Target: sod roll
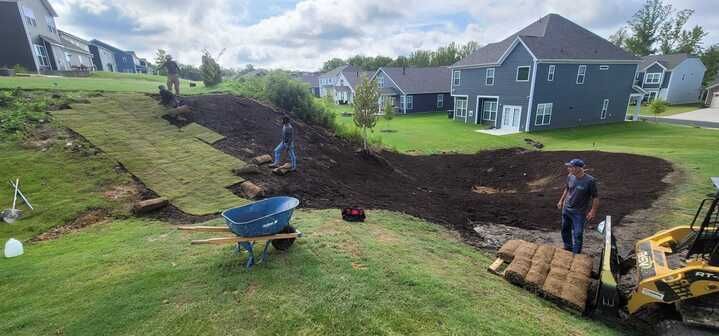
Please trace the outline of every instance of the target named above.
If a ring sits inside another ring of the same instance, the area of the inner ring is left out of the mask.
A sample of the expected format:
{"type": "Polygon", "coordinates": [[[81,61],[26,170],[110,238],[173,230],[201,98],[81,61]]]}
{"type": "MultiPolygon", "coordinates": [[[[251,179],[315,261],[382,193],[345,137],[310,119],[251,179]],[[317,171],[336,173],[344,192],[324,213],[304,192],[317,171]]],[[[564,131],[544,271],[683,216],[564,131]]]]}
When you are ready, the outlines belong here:
{"type": "Polygon", "coordinates": [[[497,253],[497,257],[505,261],[506,262],[511,263],[514,258],[514,253],[518,247],[526,242],[522,240],[509,240],[503,244],[497,253]]]}
{"type": "Polygon", "coordinates": [[[527,258],[523,258],[516,255],[514,259],[506,269],[504,275],[505,279],[511,283],[518,285],[523,286],[525,282],[525,278],[531,266],[531,260],[527,258]]]}
{"type": "Polygon", "coordinates": [[[565,284],[562,288],[560,296],[563,305],[565,305],[580,312],[584,312],[586,305],[588,294],[587,295],[588,286],[582,287],[575,286],[571,284],[565,284]]]}
{"type": "Polygon", "coordinates": [[[521,258],[525,259],[530,260],[532,259],[538,247],[538,245],[530,242],[523,242],[516,250],[514,254],[515,258],[521,258]]]}
{"type": "Polygon", "coordinates": [[[552,259],[551,266],[552,270],[553,268],[569,270],[571,266],[573,259],[573,253],[562,249],[556,249],[552,259]]]}
{"type": "Polygon", "coordinates": [[[590,256],[582,254],[578,254],[574,256],[570,269],[571,269],[572,273],[576,273],[588,276],[590,275],[593,268],[593,260],[590,256]]]}
{"type": "Polygon", "coordinates": [[[525,287],[529,290],[533,292],[538,292],[542,287],[548,275],[550,268],[550,264],[546,262],[538,262],[533,260],[530,268],[525,278],[525,287]]]}
{"type": "Polygon", "coordinates": [[[533,262],[542,263],[550,263],[553,258],[556,248],[553,246],[545,244],[538,245],[538,247],[533,258],[533,262]]]}

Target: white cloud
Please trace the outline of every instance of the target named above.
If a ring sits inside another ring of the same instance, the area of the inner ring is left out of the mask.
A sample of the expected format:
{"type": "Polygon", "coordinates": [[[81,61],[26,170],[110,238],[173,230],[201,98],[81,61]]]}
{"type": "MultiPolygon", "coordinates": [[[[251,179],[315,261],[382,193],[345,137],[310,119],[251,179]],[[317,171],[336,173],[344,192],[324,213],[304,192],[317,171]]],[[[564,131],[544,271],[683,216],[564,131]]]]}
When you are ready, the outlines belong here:
{"type": "MultiPolygon", "coordinates": [[[[241,67],[248,63],[263,67],[311,70],[319,68],[324,60],[334,57],[348,57],[356,54],[398,56],[419,49],[435,48],[453,41],[463,42],[475,40],[483,44],[498,41],[549,12],[559,13],[597,33],[606,37],[623,25],[642,4],[644,0],[539,0],[446,0],[442,1],[416,0],[307,0],[288,6],[284,0],[273,3],[225,0],[165,0],[159,1],[137,0],[62,0],[52,2],[60,14],[59,23],[61,28],[88,38],[96,38],[113,43],[122,48],[136,50],[141,57],[151,58],[156,48],[166,49],[182,62],[199,64],[201,50],[205,48],[216,54],[227,48],[219,62],[225,66],[241,67]]],[[[697,10],[689,24],[702,24],[710,34],[707,45],[719,42],[719,10],[707,0],[674,0],[676,9],[693,8],[697,10]]]]}

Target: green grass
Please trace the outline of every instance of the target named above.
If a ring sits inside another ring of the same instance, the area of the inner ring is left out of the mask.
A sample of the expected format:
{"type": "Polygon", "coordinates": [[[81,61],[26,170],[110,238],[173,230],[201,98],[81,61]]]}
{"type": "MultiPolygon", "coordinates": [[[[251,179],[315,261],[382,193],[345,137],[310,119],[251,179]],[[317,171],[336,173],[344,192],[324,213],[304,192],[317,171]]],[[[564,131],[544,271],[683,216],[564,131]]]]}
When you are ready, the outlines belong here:
{"type": "MultiPolygon", "coordinates": [[[[91,77],[57,77],[39,76],[35,75],[28,77],[0,77],[0,89],[21,87],[24,89],[38,89],[72,91],[98,91],[121,92],[137,92],[156,93],[158,90],[158,85],[166,85],[166,77],[143,74],[132,74],[101,72],[94,72],[91,77]]],[[[198,94],[221,90],[225,90],[223,83],[217,87],[209,88],[205,87],[202,82],[196,82],[197,86],[193,88],[189,87],[189,81],[185,80],[181,80],[181,94],[185,95],[190,94],[198,94]]]]}
{"type": "Polygon", "coordinates": [[[161,222],[128,220],[96,225],[58,240],[29,245],[25,256],[0,260],[0,292],[5,293],[0,301],[0,334],[10,335],[382,335],[432,334],[437,335],[613,335],[621,332],[559,310],[551,304],[486,272],[485,267],[491,260],[484,254],[464,244],[443,228],[405,215],[380,211],[369,211],[369,222],[362,224],[348,224],[339,220],[337,210],[297,211],[293,223],[306,234],[286,254],[272,250],[267,263],[258,265],[250,273],[244,269],[245,255],[235,255],[232,246],[189,246],[189,240],[209,236],[205,234],[187,234],[161,222]]]}
{"type": "MultiPolygon", "coordinates": [[[[669,116],[682,113],[694,111],[703,108],[703,105],[700,103],[696,103],[692,104],[688,104],[668,105],[666,111],[656,116],[669,116]]],[[[642,105],[640,111],[640,115],[647,116],[654,116],[656,115],[650,111],[649,105],[642,105]]],[[[633,115],[635,112],[636,106],[629,106],[627,110],[627,115],[633,115]]]]}
{"type": "Polygon", "coordinates": [[[241,177],[236,176],[230,171],[245,164],[238,159],[223,153],[207,144],[219,139],[220,135],[202,127],[197,126],[188,131],[179,130],[160,117],[168,111],[149,97],[139,94],[117,94],[99,98],[92,98],[90,104],[73,104],[71,109],[63,110],[53,113],[54,117],[64,125],[79,133],[114,159],[120,162],[133,174],[142,180],[146,186],[160,195],[167,198],[176,206],[187,213],[199,215],[213,213],[247,202],[229,191],[226,187],[244,181],[241,177]],[[207,142],[201,141],[198,136],[207,142]]]}

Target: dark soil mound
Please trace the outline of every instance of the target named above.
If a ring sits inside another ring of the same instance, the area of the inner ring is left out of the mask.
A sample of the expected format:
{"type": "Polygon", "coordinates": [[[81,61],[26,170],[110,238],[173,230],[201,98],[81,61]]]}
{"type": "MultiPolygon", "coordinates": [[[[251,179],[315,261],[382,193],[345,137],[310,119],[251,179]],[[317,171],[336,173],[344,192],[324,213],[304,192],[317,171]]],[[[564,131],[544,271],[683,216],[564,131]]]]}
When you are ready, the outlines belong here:
{"type": "MultiPolygon", "coordinates": [[[[480,152],[474,155],[445,155],[413,156],[384,151],[374,158],[358,153],[355,146],[324,129],[294,120],[299,170],[287,176],[275,176],[264,167],[261,174],[244,176],[267,190],[267,195],[291,195],[300,199],[302,207],[319,208],[334,208],[353,206],[399,211],[451,226],[463,233],[473,233],[471,221],[503,224],[517,227],[556,230],[559,226],[560,213],[555,207],[567,175],[562,163],[574,157],[582,157],[591,167],[590,173],[598,179],[601,201],[600,217],[611,215],[617,220],[637,209],[648,208],[666,187],[662,180],[672,169],[668,162],[653,157],[592,151],[580,152],[548,152],[513,149],[480,152]]],[[[214,145],[220,150],[248,161],[255,155],[270,153],[280,140],[280,120],[285,112],[249,99],[226,95],[188,97],[193,111],[187,118],[228,137],[214,145]]]]}

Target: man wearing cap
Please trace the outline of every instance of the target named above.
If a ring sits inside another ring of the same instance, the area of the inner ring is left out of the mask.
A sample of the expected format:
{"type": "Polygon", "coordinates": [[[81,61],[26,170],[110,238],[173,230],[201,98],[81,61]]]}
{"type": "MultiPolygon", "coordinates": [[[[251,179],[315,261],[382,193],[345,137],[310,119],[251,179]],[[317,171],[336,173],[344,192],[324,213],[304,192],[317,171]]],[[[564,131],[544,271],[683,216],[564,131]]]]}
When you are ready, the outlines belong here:
{"type": "Polygon", "coordinates": [[[567,182],[562,195],[557,205],[558,209],[562,209],[562,221],[561,232],[565,250],[571,251],[576,254],[581,253],[583,241],[583,232],[585,223],[595,218],[597,209],[599,204],[598,195],[595,179],[590,175],[586,174],[584,169],[585,163],[580,159],[574,159],[564,164],[566,165],[568,172],[567,182]]]}

